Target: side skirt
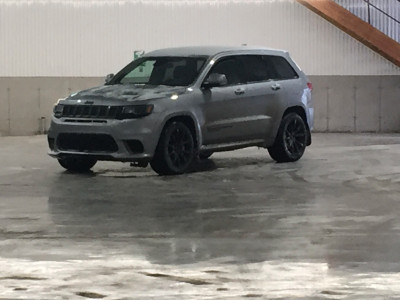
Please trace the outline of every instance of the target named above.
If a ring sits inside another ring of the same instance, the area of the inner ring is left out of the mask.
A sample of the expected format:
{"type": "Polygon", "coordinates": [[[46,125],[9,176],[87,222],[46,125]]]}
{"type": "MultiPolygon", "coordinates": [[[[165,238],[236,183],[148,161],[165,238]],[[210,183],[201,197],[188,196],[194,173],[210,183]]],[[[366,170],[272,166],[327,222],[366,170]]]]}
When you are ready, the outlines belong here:
{"type": "Polygon", "coordinates": [[[204,145],[200,147],[200,151],[214,151],[212,152],[226,151],[239,149],[254,146],[263,147],[265,141],[261,139],[255,139],[257,140],[244,141],[228,143],[220,144],[216,144],[204,145]]]}

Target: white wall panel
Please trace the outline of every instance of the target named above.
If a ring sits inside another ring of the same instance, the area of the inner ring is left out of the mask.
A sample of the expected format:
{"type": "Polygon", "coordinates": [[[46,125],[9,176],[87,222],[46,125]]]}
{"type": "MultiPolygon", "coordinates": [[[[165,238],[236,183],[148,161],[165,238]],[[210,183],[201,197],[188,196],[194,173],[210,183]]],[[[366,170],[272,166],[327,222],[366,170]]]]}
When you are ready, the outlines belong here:
{"type": "Polygon", "coordinates": [[[308,75],[400,75],[400,69],[371,50],[293,0],[266,0],[262,1],[242,0],[201,1],[197,0],[168,1],[90,0],[0,0],[0,76],[101,76],[116,71],[132,59],[134,50],[142,49],[146,51],[163,47],[191,45],[239,45],[244,43],[288,50],[308,75]]]}

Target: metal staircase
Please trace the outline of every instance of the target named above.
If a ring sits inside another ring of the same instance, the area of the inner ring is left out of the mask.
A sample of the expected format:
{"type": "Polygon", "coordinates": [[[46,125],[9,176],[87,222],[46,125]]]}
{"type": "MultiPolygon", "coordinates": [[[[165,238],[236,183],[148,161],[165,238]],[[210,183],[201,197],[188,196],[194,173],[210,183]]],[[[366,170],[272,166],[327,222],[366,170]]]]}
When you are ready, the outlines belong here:
{"type": "Polygon", "coordinates": [[[296,1],[308,8],[345,32],[365,45],[381,55],[396,65],[400,67],[400,43],[399,30],[400,0],[298,0],[296,1]]]}
{"type": "Polygon", "coordinates": [[[335,2],[348,10],[358,17],[365,21],[399,43],[400,43],[400,0],[334,0],[335,2]]]}

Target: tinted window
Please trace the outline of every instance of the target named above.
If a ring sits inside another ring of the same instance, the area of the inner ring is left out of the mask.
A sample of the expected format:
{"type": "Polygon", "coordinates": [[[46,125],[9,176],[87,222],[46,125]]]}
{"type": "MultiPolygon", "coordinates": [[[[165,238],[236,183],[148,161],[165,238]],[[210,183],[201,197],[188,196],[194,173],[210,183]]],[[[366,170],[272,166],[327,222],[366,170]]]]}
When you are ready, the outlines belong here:
{"type": "Polygon", "coordinates": [[[243,68],[241,64],[236,58],[237,57],[227,57],[229,58],[224,58],[217,62],[213,68],[211,69],[210,73],[214,73],[223,74],[227,77],[228,85],[232,85],[239,84],[244,82],[243,73],[243,68]]]}
{"type": "Polygon", "coordinates": [[[264,56],[264,60],[269,64],[269,68],[273,68],[275,77],[274,79],[282,80],[298,78],[298,75],[284,57],[276,56],[264,56]]]}
{"type": "Polygon", "coordinates": [[[245,70],[246,78],[246,82],[257,82],[266,81],[274,78],[275,76],[274,71],[269,68],[267,63],[261,55],[245,55],[238,57],[243,64],[245,70]]]}

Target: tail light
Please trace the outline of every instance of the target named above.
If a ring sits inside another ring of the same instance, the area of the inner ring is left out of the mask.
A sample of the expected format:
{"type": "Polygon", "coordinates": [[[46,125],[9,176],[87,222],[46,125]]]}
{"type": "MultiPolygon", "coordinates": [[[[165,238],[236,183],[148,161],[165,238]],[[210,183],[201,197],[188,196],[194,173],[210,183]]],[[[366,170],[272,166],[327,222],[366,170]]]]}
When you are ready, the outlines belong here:
{"type": "Polygon", "coordinates": [[[308,81],[307,86],[310,90],[311,92],[313,89],[313,87],[311,82],[309,82],[308,81]]]}

